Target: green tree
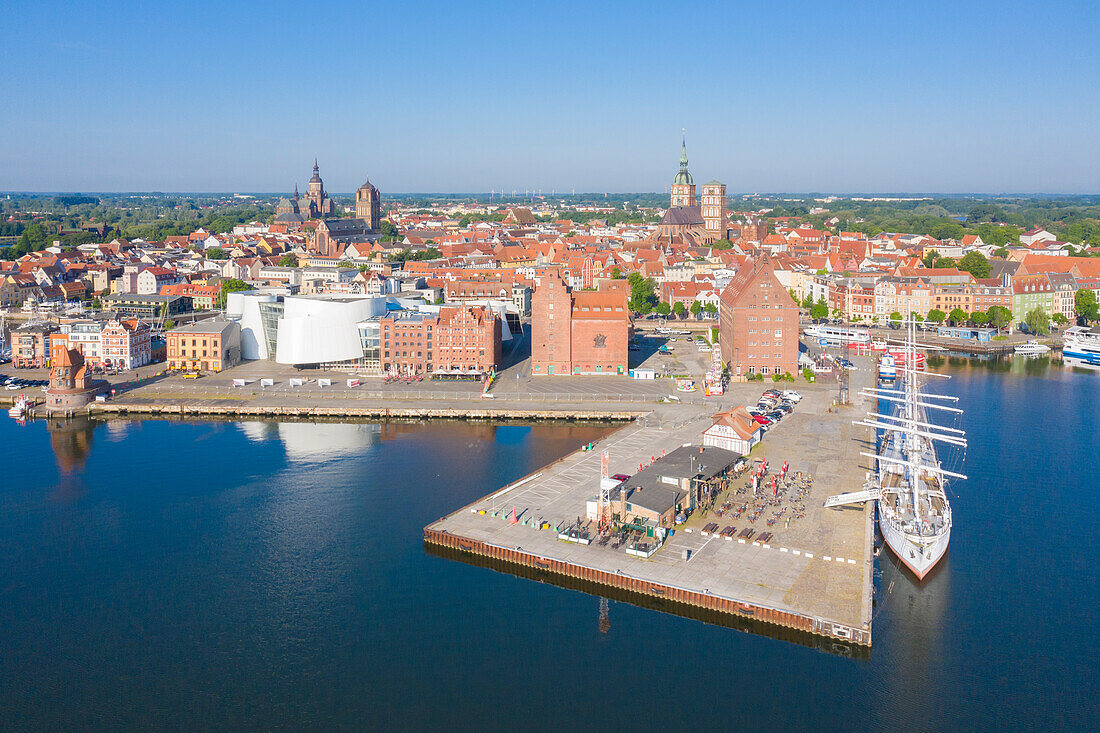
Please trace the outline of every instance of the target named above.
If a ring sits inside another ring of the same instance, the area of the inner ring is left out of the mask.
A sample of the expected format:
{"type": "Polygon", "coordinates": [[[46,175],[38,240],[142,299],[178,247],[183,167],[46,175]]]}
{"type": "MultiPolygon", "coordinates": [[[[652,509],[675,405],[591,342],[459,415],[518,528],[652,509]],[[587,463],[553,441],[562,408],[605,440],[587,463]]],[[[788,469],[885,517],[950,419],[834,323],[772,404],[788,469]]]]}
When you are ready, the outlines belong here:
{"type": "Polygon", "coordinates": [[[800,305],[804,309],[808,310],[812,309],[814,303],[811,295],[807,294],[802,300],[800,305]]]}
{"type": "Polygon", "coordinates": [[[228,255],[224,249],[217,247],[211,247],[205,251],[205,255],[208,259],[217,260],[223,260],[228,259],[228,255]]]}
{"type": "Polygon", "coordinates": [[[1095,292],[1086,288],[1078,290],[1075,295],[1075,311],[1078,316],[1088,322],[1096,321],[1100,316],[1100,309],[1095,292]]]}
{"type": "Polygon", "coordinates": [[[221,290],[218,297],[217,304],[219,308],[225,308],[227,293],[250,290],[253,288],[242,280],[230,278],[221,282],[221,290]]]}
{"type": "Polygon", "coordinates": [[[984,279],[990,277],[991,267],[987,258],[977,251],[972,251],[963,256],[958,263],[958,269],[969,272],[975,279],[984,279]]]}
{"type": "Polygon", "coordinates": [[[703,307],[703,311],[709,314],[713,314],[718,312],[718,306],[712,303],[708,303],[703,307]]]}
{"type": "Polygon", "coordinates": [[[97,310],[102,310],[102,303],[98,297],[94,297],[90,304],[92,309],[97,310]]]}
{"type": "Polygon", "coordinates": [[[902,314],[895,310],[890,315],[890,321],[895,324],[900,324],[902,318],[902,314]]]}
{"type": "Polygon", "coordinates": [[[1007,259],[1009,252],[1007,248],[1002,246],[994,250],[994,255],[1001,259],[1007,259]]]}
{"type": "Polygon", "coordinates": [[[1036,307],[1028,312],[1025,317],[1025,323],[1029,332],[1038,335],[1045,335],[1049,333],[1050,327],[1050,317],[1041,307],[1036,307]]]}
{"type": "Polygon", "coordinates": [[[957,326],[968,321],[968,314],[960,308],[953,308],[948,317],[952,325],[957,326]]]}
{"type": "Polygon", "coordinates": [[[652,278],[647,278],[636,272],[628,275],[628,282],[631,287],[631,295],[628,305],[635,312],[644,315],[650,313],[657,303],[656,284],[652,278]]]}
{"type": "Polygon", "coordinates": [[[392,222],[387,219],[383,219],[379,225],[379,229],[381,236],[381,241],[386,242],[401,241],[403,238],[398,229],[392,222]]]}
{"type": "Polygon", "coordinates": [[[987,313],[982,311],[976,311],[971,313],[969,319],[975,326],[985,326],[989,321],[989,317],[987,313]]]}
{"type": "Polygon", "coordinates": [[[943,257],[936,260],[934,267],[938,269],[947,269],[956,267],[956,262],[951,258],[947,257],[943,257]]]}
{"type": "Polygon", "coordinates": [[[666,302],[662,301],[657,304],[655,309],[657,314],[663,317],[669,315],[671,311],[671,306],[666,302]]]}
{"type": "Polygon", "coordinates": [[[922,262],[928,269],[934,268],[936,261],[940,258],[938,251],[932,249],[925,253],[922,258],[922,262]]]}
{"type": "Polygon", "coordinates": [[[834,308],[832,311],[832,315],[834,319],[838,319],[843,318],[844,312],[839,308],[834,308]]]}
{"type": "Polygon", "coordinates": [[[987,323],[998,329],[1002,329],[1008,325],[1011,321],[1012,315],[1010,310],[1004,306],[994,305],[989,308],[987,312],[987,323]]]}
{"type": "Polygon", "coordinates": [[[1069,319],[1063,314],[1061,312],[1057,312],[1052,315],[1052,322],[1059,326],[1063,326],[1068,323],[1069,319]]]}
{"type": "Polygon", "coordinates": [[[828,307],[823,298],[819,298],[817,302],[813,304],[810,310],[810,314],[813,319],[818,319],[827,317],[829,313],[828,307]]]}
{"type": "Polygon", "coordinates": [[[297,257],[289,253],[282,256],[278,262],[278,265],[282,267],[298,267],[299,263],[297,257]]]}
{"type": "Polygon", "coordinates": [[[702,311],[702,304],[698,301],[694,301],[691,306],[690,309],[691,314],[697,319],[702,311]]]}
{"type": "Polygon", "coordinates": [[[171,330],[171,329],[175,328],[175,324],[174,320],[170,319],[166,319],[164,322],[163,327],[165,331],[171,330]]]}
{"type": "Polygon", "coordinates": [[[471,222],[471,218],[469,215],[465,215],[460,219],[458,223],[459,227],[464,229],[470,226],[471,222]]]}
{"type": "Polygon", "coordinates": [[[733,248],[733,245],[731,241],[727,239],[721,239],[716,241],[711,244],[711,248],[717,250],[728,250],[733,248]]]}
{"type": "Polygon", "coordinates": [[[674,305],[672,309],[673,313],[679,317],[683,317],[686,309],[683,303],[678,300],[674,305]]]}
{"type": "Polygon", "coordinates": [[[927,320],[934,323],[939,324],[943,323],[947,315],[941,309],[931,309],[927,316],[927,320]]]}
{"type": "Polygon", "coordinates": [[[611,272],[612,279],[622,279],[622,270],[618,267],[614,267],[611,272]]]}

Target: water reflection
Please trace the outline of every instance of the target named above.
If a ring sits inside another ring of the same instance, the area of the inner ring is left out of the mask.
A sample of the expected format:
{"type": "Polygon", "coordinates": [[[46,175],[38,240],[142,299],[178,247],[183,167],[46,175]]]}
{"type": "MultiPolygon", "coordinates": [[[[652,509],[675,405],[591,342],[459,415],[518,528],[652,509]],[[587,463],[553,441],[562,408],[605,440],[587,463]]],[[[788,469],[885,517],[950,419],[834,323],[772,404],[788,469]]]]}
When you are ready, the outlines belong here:
{"type": "Polygon", "coordinates": [[[71,418],[49,418],[46,422],[51,444],[59,470],[62,475],[71,475],[83,469],[91,450],[96,423],[85,415],[71,418]]]}

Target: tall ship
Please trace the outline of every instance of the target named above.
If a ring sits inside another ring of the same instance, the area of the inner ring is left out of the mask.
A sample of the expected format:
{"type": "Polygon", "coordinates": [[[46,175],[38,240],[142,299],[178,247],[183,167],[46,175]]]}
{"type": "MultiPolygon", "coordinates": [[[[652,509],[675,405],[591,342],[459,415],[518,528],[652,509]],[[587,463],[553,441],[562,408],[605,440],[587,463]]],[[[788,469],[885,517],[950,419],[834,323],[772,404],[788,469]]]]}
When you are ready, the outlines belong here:
{"type": "Polygon", "coordinates": [[[1100,325],[1089,328],[1082,326],[1074,326],[1065,330],[1063,334],[1063,358],[1067,364],[1078,366],[1100,367],[1100,325]]]}
{"type": "Polygon", "coordinates": [[[879,527],[885,543],[895,555],[919,580],[923,580],[948,550],[952,526],[952,513],[946,491],[949,479],[966,479],[964,475],[943,469],[935,451],[941,443],[966,448],[965,431],[936,424],[929,416],[935,414],[959,414],[963,411],[954,405],[956,397],[928,393],[921,389],[920,379],[949,378],[944,375],[923,373],[916,365],[915,323],[909,323],[905,348],[908,357],[894,365],[900,381],[892,388],[868,388],[862,394],[893,406],[890,410],[871,413],[855,423],[876,429],[881,436],[877,453],[862,453],[876,462],[862,491],[828,498],[826,507],[865,501],[876,501],[879,527]]]}

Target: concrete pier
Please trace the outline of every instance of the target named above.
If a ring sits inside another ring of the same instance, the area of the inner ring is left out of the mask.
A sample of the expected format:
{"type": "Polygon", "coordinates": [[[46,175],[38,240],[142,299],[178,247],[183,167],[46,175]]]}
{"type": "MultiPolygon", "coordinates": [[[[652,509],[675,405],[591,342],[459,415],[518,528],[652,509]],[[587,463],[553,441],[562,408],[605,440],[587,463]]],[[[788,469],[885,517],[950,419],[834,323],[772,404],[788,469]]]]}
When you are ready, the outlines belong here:
{"type": "MultiPolygon", "coordinates": [[[[852,393],[858,405],[838,408],[831,405],[836,393],[821,386],[799,387],[805,398],[753,451],[750,459],[766,458],[774,468],[787,461],[791,470],[814,476],[814,485],[805,499],[806,516],[785,526],[766,527],[775,536],[767,543],[702,534],[702,528],[712,520],[723,526],[764,528],[763,518],[754,523],[741,519],[693,516],[650,559],[635,558],[609,546],[561,541],[555,528],[584,516],[586,501],[597,496],[601,451],[610,453],[610,473],[636,473],[640,464],[686,443],[702,444],[701,432],[713,422],[696,408],[694,417],[674,426],[652,427],[639,420],[604,439],[591,451],[572,454],[429,525],[424,532],[425,542],[458,551],[716,612],[736,615],[861,645],[871,644],[873,573],[873,527],[871,506],[840,509],[822,509],[825,496],[859,488],[870,465],[858,453],[870,446],[869,430],[852,425],[852,420],[866,411],[857,390],[870,379],[870,359],[860,360],[864,371],[852,373],[852,393]],[[513,510],[520,521],[509,521],[513,510]]],[[[770,383],[750,385],[758,396],[770,383]]]]}

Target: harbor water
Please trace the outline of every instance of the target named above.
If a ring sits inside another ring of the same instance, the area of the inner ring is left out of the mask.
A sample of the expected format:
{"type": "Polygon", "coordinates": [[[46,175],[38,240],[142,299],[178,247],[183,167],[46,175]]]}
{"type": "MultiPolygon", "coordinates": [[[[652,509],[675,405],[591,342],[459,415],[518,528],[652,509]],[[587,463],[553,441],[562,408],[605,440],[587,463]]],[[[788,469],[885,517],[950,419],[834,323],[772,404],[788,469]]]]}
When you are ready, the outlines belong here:
{"type": "Polygon", "coordinates": [[[793,642],[596,596],[437,556],[424,548],[420,529],[433,520],[613,430],[614,426],[437,423],[377,424],[145,421],[0,423],[4,456],[0,492],[0,723],[4,730],[302,730],[306,729],[619,730],[659,726],[680,730],[928,730],[1019,729],[1096,730],[1100,723],[1095,610],[1100,603],[1100,467],[1097,462],[1100,375],[1066,369],[1041,359],[971,360],[930,358],[930,368],[954,376],[928,388],[959,395],[970,445],[965,454],[944,455],[945,467],[970,476],[948,487],[955,518],[949,553],[921,586],[882,552],[877,560],[874,647],[864,652],[793,642]]]}

